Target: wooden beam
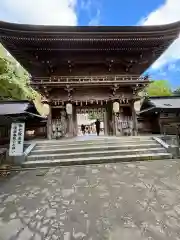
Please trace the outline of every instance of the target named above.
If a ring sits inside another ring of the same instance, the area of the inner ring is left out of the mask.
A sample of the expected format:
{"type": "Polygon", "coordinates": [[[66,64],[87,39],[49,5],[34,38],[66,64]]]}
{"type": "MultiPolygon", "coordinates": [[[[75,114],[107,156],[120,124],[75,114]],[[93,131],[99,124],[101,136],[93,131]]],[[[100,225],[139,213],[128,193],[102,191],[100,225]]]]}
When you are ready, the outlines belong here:
{"type": "Polygon", "coordinates": [[[109,75],[83,76],[60,76],[42,77],[33,77],[31,80],[31,84],[38,85],[46,84],[65,84],[80,83],[84,84],[85,83],[99,83],[104,82],[102,83],[111,82],[116,82],[114,83],[123,82],[128,82],[145,83],[150,82],[149,79],[144,79],[144,77],[139,77],[139,75],[130,75],[126,74],[128,75],[109,75]]]}

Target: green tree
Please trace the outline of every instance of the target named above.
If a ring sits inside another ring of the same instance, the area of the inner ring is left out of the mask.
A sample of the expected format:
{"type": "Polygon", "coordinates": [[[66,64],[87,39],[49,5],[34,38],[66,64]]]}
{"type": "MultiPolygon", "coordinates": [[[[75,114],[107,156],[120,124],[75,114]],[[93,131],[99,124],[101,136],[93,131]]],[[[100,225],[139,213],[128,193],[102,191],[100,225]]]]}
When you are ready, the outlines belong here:
{"type": "Polygon", "coordinates": [[[0,45],[0,100],[5,99],[24,100],[28,99],[31,100],[33,99],[39,94],[29,86],[29,75],[17,62],[10,54],[8,57],[6,50],[2,47],[4,46],[0,45]]]}
{"type": "Polygon", "coordinates": [[[89,120],[96,120],[97,119],[102,120],[103,118],[103,114],[102,113],[92,112],[93,113],[89,113],[88,116],[89,120]]]}
{"type": "Polygon", "coordinates": [[[165,80],[157,80],[151,83],[150,84],[145,90],[145,94],[150,97],[155,96],[172,96],[172,92],[169,82],[165,80]]]}

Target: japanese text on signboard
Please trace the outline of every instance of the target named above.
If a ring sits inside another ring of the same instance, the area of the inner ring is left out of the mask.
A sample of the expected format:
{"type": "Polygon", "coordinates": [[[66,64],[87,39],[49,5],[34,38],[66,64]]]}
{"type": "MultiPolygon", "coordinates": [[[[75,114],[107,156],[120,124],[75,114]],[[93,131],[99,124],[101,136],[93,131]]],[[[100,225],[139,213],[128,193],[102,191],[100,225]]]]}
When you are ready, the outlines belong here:
{"type": "Polygon", "coordinates": [[[12,123],[11,128],[11,135],[10,142],[9,155],[12,156],[19,156],[23,154],[24,135],[24,131],[25,127],[24,123],[12,123]]]}

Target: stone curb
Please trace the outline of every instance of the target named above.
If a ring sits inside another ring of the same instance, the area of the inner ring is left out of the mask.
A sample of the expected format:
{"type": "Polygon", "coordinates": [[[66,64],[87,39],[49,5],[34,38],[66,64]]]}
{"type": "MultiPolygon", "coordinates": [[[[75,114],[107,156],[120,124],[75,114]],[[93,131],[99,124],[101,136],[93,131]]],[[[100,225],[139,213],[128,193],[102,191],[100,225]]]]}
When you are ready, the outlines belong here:
{"type": "Polygon", "coordinates": [[[154,141],[155,140],[164,147],[167,151],[168,152],[171,154],[172,154],[172,158],[178,158],[180,155],[179,149],[178,146],[174,145],[169,145],[166,143],[161,139],[157,137],[153,137],[154,141]]]}

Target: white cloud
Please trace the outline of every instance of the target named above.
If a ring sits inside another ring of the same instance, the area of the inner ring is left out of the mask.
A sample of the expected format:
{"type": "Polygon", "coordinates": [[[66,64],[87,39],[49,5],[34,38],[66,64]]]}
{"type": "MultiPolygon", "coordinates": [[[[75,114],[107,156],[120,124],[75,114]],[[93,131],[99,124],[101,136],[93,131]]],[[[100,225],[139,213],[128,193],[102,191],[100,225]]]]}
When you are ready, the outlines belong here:
{"type": "Polygon", "coordinates": [[[90,20],[89,25],[90,26],[98,26],[100,23],[100,11],[101,10],[97,9],[96,15],[90,20]]]}
{"type": "MultiPolygon", "coordinates": [[[[152,12],[145,18],[139,22],[143,25],[153,25],[166,24],[174,22],[180,20],[180,0],[166,0],[165,3],[158,8],[154,11],[152,12]]],[[[178,38],[165,52],[152,66],[152,69],[158,69],[165,65],[169,63],[173,63],[180,59],[180,38],[178,38]]]]}
{"type": "Polygon", "coordinates": [[[89,19],[90,19],[88,25],[91,26],[98,26],[100,23],[100,17],[101,13],[100,9],[101,9],[102,2],[101,1],[103,0],[81,0],[80,3],[80,7],[84,12],[85,10],[89,19]]]}
{"type": "Polygon", "coordinates": [[[80,3],[80,7],[84,10],[89,11],[93,3],[92,0],[82,0],[80,3]]]}
{"type": "Polygon", "coordinates": [[[172,63],[168,65],[168,71],[176,71],[176,64],[174,63],[172,63]]]}
{"type": "Polygon", "coordinates": [[[51,25],[77,25],[76,7],[77,1],[75,0],[0,0],[0,20],[13,22],[18,23],[34,24],[51,25]]]}

